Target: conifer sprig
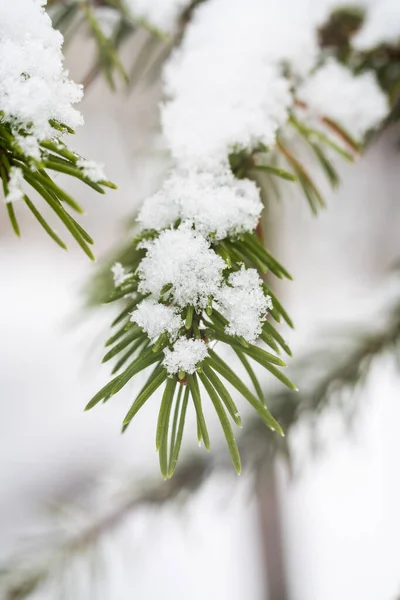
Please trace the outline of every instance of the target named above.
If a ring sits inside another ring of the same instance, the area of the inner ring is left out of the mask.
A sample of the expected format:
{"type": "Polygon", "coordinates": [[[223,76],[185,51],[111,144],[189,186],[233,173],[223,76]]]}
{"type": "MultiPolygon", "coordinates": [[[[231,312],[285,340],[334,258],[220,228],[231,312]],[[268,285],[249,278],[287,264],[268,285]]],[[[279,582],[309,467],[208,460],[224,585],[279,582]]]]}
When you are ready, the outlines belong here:
{"type": "MultiPolygon", "coordinates": [[[[138,373],[151,367],[147,381],[136,397],[123,422],[123,432],[127,429],[134,417],[156,390],[162,385],[164,390],[157,427],[157,439],[156,448],[159,452],[162,475],[166,478],[173,476],[178,460],[183,435],[186,410],[191,399],[198,423],[198,439],[208,451],[211,444],[203,413],[203,403],[211,400],[221,424],[235,469],[240,472],[240,459],[233,432],[232,425],[241,426],[239,413],[229,391],[231,386],[250,404],[269,428],[283,435],[283,430],[267,409],[260,382],[254,372],[251,363],[261,365],[292,390],[297,389],[280,369],[286,365],[279,355],[281,349],[290,356],[290,350],[284,340],[270,320],[264,319],[260,339],[268,346],[269,350],[247,342],[244,338],[226,332],[228,322],[219,311],[215,299],[211,298],[203,311],[192,305],[182,309],[182,324],[175,337],[190,340],[199,340],[207,346],[206,357],[198,363],[194,372],[188,373],[182,370],[172,376],[163,364],[166,349],[174,350],[167,333],[163,333],[152,343],[143,329],[131,320],[132,314],[145,297],[140,290],[140,280],[135,270],[128,273],[111,295],[110,301],[125,299],[126,305],[115,319],[113,325],[116,330],[106,343],[107,351],[102,362],[117,360],[111,372],[115,376],[89,402],[86,409],[91,409],[100,402],[106,402],[119,391],[138,373]],[[221,345],[229,347],[238,355],[247,372],[250,372],[254,390],[249,389],[224,361],[219,352],[221,345]],[[182,393],[185,400],[182,410],[175,407],[181,405],[182,393]]],[[[244,262],[248,269],[256,269],[264,274],[270,272],[279,278],[291,278],[290,274],[262,245],[254,233],[247,233],[235,238],[215,242],[210,245],[225,260],[224,279],[228,283],[230,274],[240,272],[244,262]]],[[[161,291],[159,300],[169,306],[175,303],[173,285],[167,284],[161,291]]],[[[275,304],[271,316],[275,321],[286,320],[292,324],[284,308],[279,303],[275,304]]],[[[154,239],[158,232],[148,231],[141,234],[136,241],[137,247],[146,237],[154,239]]],[[[268,297],[268,288],[264,287],[264,294],[268,297]]]]}
{"type": "MultiPolygon", "coordinates": [[[[0,112],[0,171],[5,202],[10,221],[16,235],[20,236],[21,232],[17,217],[18,208],[15,202],[8,201],[10,190],[10,181],[14,169],[19,172],[23,181],[23,186],[37,193],[60,220],[82,249],[90,258],[94,259],[90,246],[94,243],[92,238],[72,216],[67,208],[79,214],[84,213],[83,209],[62,187],[57,184],[49,173],[62,173],[78,179],[99,193],[104,194],[104,188],[110,188],[117,189],[115,185],[106,179],[95,180],[90,177],[90,170],[86,171],[84,159],[70,149],[59,139],[50,139],[41,141],[38,146],[39,158],[28,156],[21,147],[21,143],[15,138],[15,130],[5,120],[0,112]]],[[[32,200],[30,192],[22,190],[20,198],[48,235],[63,249],[67,249],[66,244],[46,220],[40,210],[32,200]]],[[[50,123],[56,132],[74,133],[69,127],[57,122],[50,123]]],[[[21,128],[17,133],[22,139],[29,134],[21,128]]]]}

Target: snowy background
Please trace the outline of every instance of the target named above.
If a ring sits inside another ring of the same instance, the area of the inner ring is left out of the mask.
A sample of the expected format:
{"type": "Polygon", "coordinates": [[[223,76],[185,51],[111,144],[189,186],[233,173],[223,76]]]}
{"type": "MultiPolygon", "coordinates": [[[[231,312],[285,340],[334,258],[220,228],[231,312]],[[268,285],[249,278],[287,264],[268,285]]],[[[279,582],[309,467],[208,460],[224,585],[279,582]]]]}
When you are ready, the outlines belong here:
{"type": "MultiPolygon", "coordinates": [[[[83,413],[84,404],[107,378],[108,368],[99,368],[103,344],[113,309],[103,309],[84,317],[81,288],[94,266],[72,245],[68,255],[57,249],[25,214],[21,219],[23,239],[14,238],[4,217],[0,225],[0,270],[2,285],[0,320],[0,413],[0,551],[3,556],[42,514],[49,499],[72,499],[97,479],[121,474],[158,476],[158,462],[154,447],[155,403],[145,409],[125,436],[119,436],[120,419],[133,394],[132,388],[90,413],[83,413]]],[[[285,468],[279,469],[280,497],[291,600],[396,600],[400,593],[400,523],[399,434],[399,377],[386,360],[375,366],[369,383],[360,396],[358,418],[349,432],[335,413],[325,415],[321,427],[325,449],[315,458],[306,453],[306,435],[300,430],[295,440],[302,460],[294,481],[289,482],[285,468]]],[[[345,167],[342,188],[337,195],[326,193],[329,209],[316,219],[311,217],[304,199],[290,196],[273,212],[277,254],[295,275],[295,282],[282,290],[297,327],[292,339],[294,350],[321,336],[322,329],[366,314],[385,283],[388,265],[400,254],[398,192],[400,185],[398,144],[399,132],[391,131],[380,140],[355,167],[345,167]]],[[[265,598],[265,567],[261,558],[257,516],[248,477],[214,476],[186,505],[139,512],[126,520],[110,542],[112,573],[102,593],[107,600],[170,598],[220,600],[260,600],[265,598]]],[[[130,214],[149,192],[157,188],[164,157],[156,136],[158,92],[112,95],[100,79],[91,88],[81,106],[86,124],[77,135],[76,150],[105,164],[110,179],[117,182],[120,190],[100,196],[74,182],[67,185],[88,210],[84,223],[97,242],[95,254],[99,257],[118,240],[124,215],[130,214]],[[158,151],[151,160],[150,142],[158,151]]],[[[80,54],[88,48],[74,46],[69,56],[73,77],[79,81],[80,54]]]]}

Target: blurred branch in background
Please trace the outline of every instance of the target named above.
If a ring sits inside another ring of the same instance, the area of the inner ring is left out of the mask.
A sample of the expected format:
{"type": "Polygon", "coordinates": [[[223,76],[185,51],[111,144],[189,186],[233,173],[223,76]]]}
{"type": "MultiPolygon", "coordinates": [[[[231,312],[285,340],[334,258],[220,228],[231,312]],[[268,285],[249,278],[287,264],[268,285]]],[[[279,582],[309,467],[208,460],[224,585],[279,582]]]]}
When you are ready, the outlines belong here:
{"type": "Polygon", "coordinates": [[[99,75],[103,74],[111,90],[115,91],[119,80],[129,92],[139,83],[150,85],[159,79],[162,66],[174,47],[181,39],[185,26],[190,19],[193,9],[203,0],[194,0],[181,12],[177,29],[168,33],[159,30],[131,10],[129,3],[122,0],[48,0],[47,6],[55,28],[60,30],[64,37],[66,46],[70,44],[76,34],[84,28],[94,40],[96,48],[96,57],[94,63],[89,69],[82,82],[86,91],[99,75]],[[124,45],[135,38],[139,44],[132,63],[124,65],[121,60],[120,53],[124,45]]]}
{"type": "MultiPolygon", "coordinates": [[[[299,394],[288,390],[268,391],[269,406],[287,432],[286,438],[271,435],[260,420],[249,415],[245,430],[238,440],[246,470],[253,472],[258,486],[267,484],[266,470],[271,473],[275,459],[283,459],[290,468],[292,462],[290,450],[291,434],[299,423],[315,423],[315,417],[330,408],[339,408],[346,418],[351,418],[357,406],[357,393],[366,382],[374,361],[383,356],[394,356],[398,362],[398,350],[400,346],[400,299],[398,291],[396,297],[386,302],[377,315],[385,315],[384,321],[379,323],[377,319],[368,319],[366,323],[344,329],[338,334],[325,336],[321,347],[297,362],[292,369],[292,374],[301,385],[299,394]]],[[[114,532],[129,516],[142,507],[149,506],[157,509],[171,502],[182,501],[195,492],[214,471],[231,470],[228,454],[214,453],[213,455],[189,456],[182,460],[174,478],[161,482],[141,481],[121,482],[119,492],[106,499],[103,493],[95,508],[91,507],[86,497],[77,499],[76,506],[68,506],[55,526],[50,522],[47,527],[48,535],[37,539],[29,548],[25,548],[10,561],[2,565],[0,572],[0,591],[4,600],[24,600],[41,588],[55,585],[58,592],[68,579],[67,574],[77,562],[87,566],[87,578],[90,578],[90,558],[101,546],[103,538],[114,532]],[[104,506],[111,506],[110,510],[104,511],[104,506]]],[[[65,588],[66,598],[78,598],[76,587],[71,592],[65,588]]],[[[268,521],[267,507],[261,507],[264,512],[260,516],[268,521]]],[[[275,565],[269,564],[271,570],[275,565]]]]}

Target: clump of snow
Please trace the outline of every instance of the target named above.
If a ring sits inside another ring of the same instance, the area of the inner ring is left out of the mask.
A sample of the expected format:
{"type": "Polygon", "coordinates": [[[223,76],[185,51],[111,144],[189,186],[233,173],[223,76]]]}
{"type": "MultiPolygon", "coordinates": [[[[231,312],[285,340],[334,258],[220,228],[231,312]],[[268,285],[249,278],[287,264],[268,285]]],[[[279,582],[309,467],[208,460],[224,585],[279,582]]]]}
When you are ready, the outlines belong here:
{"type": "MultiPolygon", "coordinates": [[[[276,54],[271,58],[269,53],[275,44],[269,42],[268,33],[272,30],[269,4],[263,0],[213,0],[198,6],[186,31],[182,45],[173,55],[164,69],[164,89],[169,100],[162,108],[163,131],[175,159],[200,164],[222,161],[235,148],[252,148],[259,143],[267,145],[273,144],[277,128],[285,122],[291,99],[289,82],[282,74],[276,54]]],[[[280,41],[279,35],[274,35],[273,41],[280,41]]],[[[284,35],[284,28],[281,23],[280,32],[284,35]]],[[[285,16],[285,26],[288,20],[285,16]]],[[[283,42],[279,47],[284,48],[283,42]]]]}
{"type": "Polygon", "coordinates": [[[297,97],[307,105],[308,116],[312,119],[327,116],[338,123],[356,139],[361,141],[369,130],[377,127],[382,119],[387,115],[389,108],[387,98],[380,88],[374,75],[370,72],[355,76],[350,70],[331,58],[326,64],[319,69],[298,88],[297,97]]]}
{"type": "Polygon", "coordinates": [[[274,143],[277,129],[286,121],[290,98],[288,81],[280,76],[277,68],[259,61],[259,69],[254,65],[254,73],[253,77],[247,72],[252,61],[250,57],[239,55],[237,59],[232,57],[231,46],[221,48],[219,56],[215,56],[212,48],[205,48],[201,53],[177,54],[166,70],[167,93],[172,93],[175,99],[165,104],[162,110],[162,121],[164,133],[174,158],[182,162],[193,163],[200,165],[220,162],[235,149],[252,148],[261,143],[268,146],[274,143]],[[177,79],[172,87],[173,77],[177,79]],[[226,78],[226,72],[232,76],[226,78]]]}
{"type": "Polygon", "coordinates": [[[207,305],[208,297],[215,295],[221,283],[222,277],[222,272],[225,267],[224,261],[211,249],[207,240],[185,225],[181,225],[177,230],[164,230],[157,239],[142,242],[140,247],[147,248],[147,253],[139,265],[138,272],[140,278],[139,291],[143,293],[150,293],[158,297],[163,287],[168,284],[172,284],[171,293],[175,304],[180,307],[192,305],[198,308],[203,308],[207,305]]]}
{"type": "Polygon", "coordinates": [[[197,232],[207,237],[213,234],[214,239],[218,240],[247,231],[254,230],[259,220],[262,207],[258,189],[255,183],[246,179],[239,180],[234,177],[228,166],[222,168],[219,172],[176,170],[171,173],[157,193],[145,201],[139,215],[138,220],[144,229],[151,228],[159,230],[171,226],[178,219],[191,223],[195,228],[197,232]]]}
{"type": "Polygon", "coordinates": [[[177,373],[181,370],[189,374],[193,374],[201,361],[205,359],[208,354],[207,346],[204,341],[196,339],[188,339],[184,337],[180,337],[175,343],[172,350],[168,348],[164,349],[165,357],[163,361],[163,364],[170,375],[177,373]]]}
{"type": "Polygon", "coordinates": [[[383,43],[396,43],[400,42],[400,4],[398,0],[379,0],[374,2],[370,0],[367,7],[365,22],[363,26],[352,39],[352,43],[354,47],[360,50],[367,50],[375,47],[383,43]]]}
{"type": "Polygon", "coordinates": [[[114,284],[116,287],[122,284],[126,280],[129,275],[121,263],[117,262],[111,267],[112,275],[113,273],[114,284]]]}
{"type": "Polygon", "coordinates": [[[190,0],[125,0],[125,4],[128,10],[134,19],[144,21],[154,28],[164,33],[173,34],[177,28],[179,18],[186,7],[190,4],[190,0]]]}
{"type": "Polygon", "coordinates": [[[222,287],[216,297],[217,306],[223,316],[227,319],[229,323],[226,327],[226,332],[231,335],[241,336],[247,341],[251,343],[255,342],[262,330],[262,324],[266,319],[267,313],[272,307],[271,298],[263,293],[261,279],[255,269],[245,269],[243,266],[241,270],[231,274],[228,279],[228,284],[222,287]]]}
{"type": "Polygon", "coordinates": [[[138,304],[137,308],[132,314],[131,321],[136,323],[145,331],[152,342],[156,341],[159,336],[164,332],[168,333],[170,340],[173,341],[177,338],[180,328],[184,326],[184,321],[179,315],[177,309],[171,306],[166,306],[151,299],[146,299],[138,304]]]}
{"type": "Polygon", "coordinates": [[[98,182],[105,181],[107,178],[103,170],[103,165],[100,164],[92,160],[87,160],[83,158],[79,158],[76,163],[78,167],[82,169],[83,176],[95,183],[98,182]]]}
{"type": "Polygon", "coordinates": [[[15,140],[19,148],[26,156],[34,159],[35,160],[39,161],[41,157],[41,153],[38,141],[33,135],[21,136],[23,135],[15,135],[15,140]]]}
{"type": "Polygon", "coordinates": [[[22,169],[15,167],[11,167],[9,174],[8,189],[8,193],[5,198],[6,202],[9,203],[21,200],[23,199],[24,193],[22,188],[24,179],[22,169]]]}
{"type": "Polygon", "coordinates": [[[61,48],[63,39],[61,34],[53,28],[49,17],[44,10],[45,0],[12,0],[12,2],[0,2],[0,77],[0,110],[4,112],[3,120],[9,123],[17,130],[22,127],[34,135],[38,141],[55,135],[55,130],[49,125],[49,120],[53,119],[64,123],[73,128],[82,123],[82,116],[72,105],[82,99],[82,87],[69,80],[67,71],[63,69],[63,59],[61,48]]]}

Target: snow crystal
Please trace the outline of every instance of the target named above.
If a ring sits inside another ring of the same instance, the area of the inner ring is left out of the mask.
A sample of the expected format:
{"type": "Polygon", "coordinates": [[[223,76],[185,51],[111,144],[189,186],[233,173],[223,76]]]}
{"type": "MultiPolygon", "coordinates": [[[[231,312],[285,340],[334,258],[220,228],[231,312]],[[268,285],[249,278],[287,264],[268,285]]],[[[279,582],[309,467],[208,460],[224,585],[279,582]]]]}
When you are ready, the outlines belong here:
{"type": "Polygon", "coordinates": [[[82,169],[83,175],[94,183],[98,182],[105,181],[107,178],[103,170],[103,165],[101,165],[92,160],[88,160],[81,158],[76,163],[78,167],[82,169]]]}
{"type": "Polygon", "coordinates": [[[24,179],[23,178],[23,173],[21,169],[17,167],[11,167],[9,174],[8,193],[5,199],[7,203],[18,201],[23,199],[24,193],[22,187],[24,179]]]}
{"type": "Polygon", "coordinates": [[[132,314],[131,321],[137,323],[147,334],[150,339],[154,342],[162,333],[167,332],[171,340],[174,341],[178,335],[180,329],[185,323],[178,313],[177,309],[171,306],[166,306],[151,299],[145,299],[139,304],[137,308],[132,314]]]}
{"type": "Polygon", "coordinates": [[[235,335],[243,337],[248,342],[253,343],[261,333],[262,323],[266,318],[266,313],[272,306],[270,297],[264,295],[262,288],[262,282],[256,270],[242,268],[241,270],[231,274],[228,279],[228,285],[224,285],[216,296],[217,306],[221,313],[230,322],[226,327],[226,332],[231,335],[235,335]]]}
{"type": "Polygon", "coordinates": [[[126,7],[135,19],[143,20],[153,27],[162,32],[173,34],[177,27],[179,18],[186,7],[190,4],[190,0],[125,0],[126,7]]]}
{"type": "Polygon", "coordinates": [[[82,123],[81,114],[71,106],[82,99],[82,87],[68,80],[68,73],[63,68],[63,59],[61,48],[63,39],[61,34],[53,28],[49,17],[44,10],[45,0],[14,0],[0,2],[0,76],[0,109],[5,114],[2,118],[17,129],[22,126],[40,140],[55,135],[55,130],[49,125],[49,120],[53,119],[64,123],[73,128],[82,123]]]}
{"type": "Polygon", "coordinates": [[[192,224],[198,232],[206,237],[211,234],[218,240],[236,234],[255,229],[259,219],[262,207],[258,188],[254,182],[244,179],[235,179],[227,166],[217,173],[200,171],[173,171],[165,181],[162,187],[156,194],[145,201],[139,215],[138,219],[144,229],[151,228],[159,230],[170,226],[179,218],[192,224]]]}
{"type": "Polygon", "coordinates": [[[370,1],[370,6],[367,7],[365,22],[363,26],[352,40],[354,47],[360,50],[365,50],[373,48],[382,43],[392,43],[397,44],[400,40],[400,4],[398,0],[381,0],[373,2],[370,1]]]}
{"type": "Polygon", "coordinates": [[[128,276],[128,275],[125,270],[121,263],[117,262],[112,266],[111,270],[113,275],[114,283],[116,287],[120,285],[125,281],[128,276]]]}
{"type": "Polygon", "coordinates": [[[225,267],[224,261],[209,247],[209,243],[202,237],[188,227],[182,225],[176,230],[164,230],[157,239],[142,242],[141,247],[146,248],[148,252],[139,265],[138,272],[140,278],[139,291],[143,293],[150,293],[158,297],[163,287],[168,284],[172,284],[171,292],[175,304],[180,307],[191,305],[203,309],[207,304],[209,295],[215,295],[221,282],[222,272],[225,267]]]}
{"type": "Polygon", "coordinates": [[[355,76],[350,70],[331,58],[326,64],[319,69],[298,88],[297,97],[307,105],[308,113],[311,118],[317,118],[323,116],[327,116],[338,123],[356,139],[361,141],[369,129],[375,128],[388,113],[388,102],[386,96],[380,88],[374,75],[370,72],[355,76]]]}
{"type": "Polygon", "coordinates": [[[165,359],[164,357],[163,364],[170,375],[177,373],[181,370],[192,375],[201,361],[205,359],[208,354],[207,345],[202,340],[194,339],[188,339],[184,337],[180,337],[175,343],[172,350],[168,348],[164,349],[165,359]]]}

